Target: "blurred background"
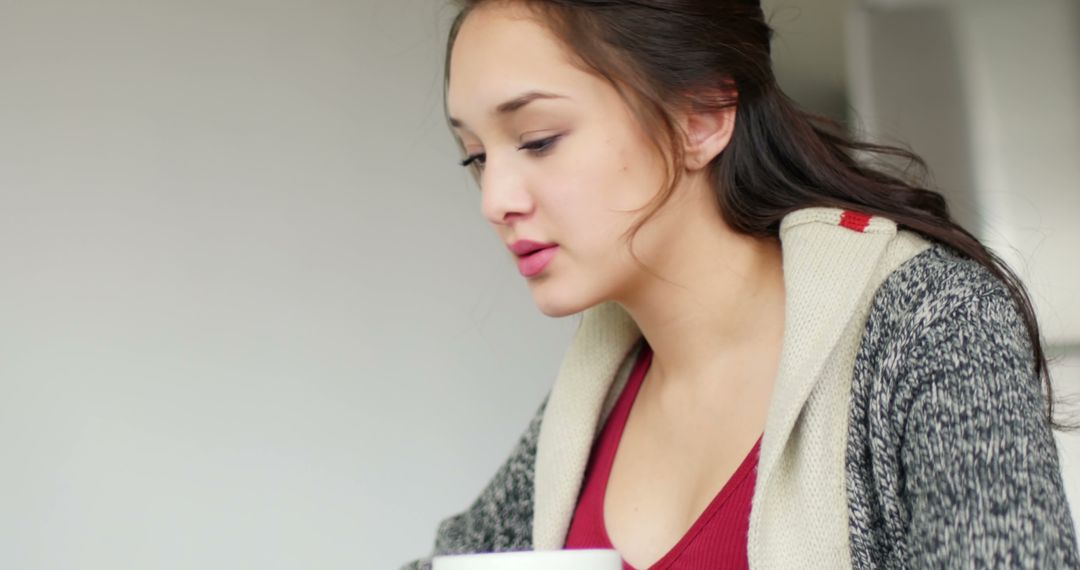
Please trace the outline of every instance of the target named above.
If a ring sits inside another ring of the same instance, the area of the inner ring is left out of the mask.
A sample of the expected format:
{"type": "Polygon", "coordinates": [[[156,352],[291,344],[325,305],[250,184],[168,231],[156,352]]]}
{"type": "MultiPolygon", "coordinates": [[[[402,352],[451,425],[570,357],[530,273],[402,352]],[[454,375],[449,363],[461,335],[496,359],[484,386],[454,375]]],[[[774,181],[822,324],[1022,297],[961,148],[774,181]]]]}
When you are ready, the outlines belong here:
{"type": "MultiPolygon", "coordinates": [[[[436,522],[467,507],[503,461],[553,380],[577,320],[543,317],[479,210],[479,199],[442,117],[442,56],[452,8],[441,0],[190,0],[0,0],[0,452],[0,569],[230,568],[391,568],[430,551],[436,522]]],[[[1055,363],[1058,392],[1075,394],[1080,383],[1080,274],[1075,252],[1080,246],[1080,5],[1074,0],[864,0],[771,0],[765,7],[778,33],[773,51],[781,84],[800,103],[881,141],[905,143],[924,155],[962,220],[995,248],[1031,285],[1055,363]]],[[[1070,499],[1080,497],[1080,436],[1058,434],[1070,499]]]]}

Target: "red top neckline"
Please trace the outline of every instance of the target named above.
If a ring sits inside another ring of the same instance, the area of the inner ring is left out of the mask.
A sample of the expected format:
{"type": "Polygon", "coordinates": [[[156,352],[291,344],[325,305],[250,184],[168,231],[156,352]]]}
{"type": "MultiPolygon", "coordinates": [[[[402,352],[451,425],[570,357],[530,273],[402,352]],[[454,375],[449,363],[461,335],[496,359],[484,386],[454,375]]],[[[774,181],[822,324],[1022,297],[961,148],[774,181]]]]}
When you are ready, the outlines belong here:
{"type": "MultiPolygon", "coordinates": [[[[600,531],[606,546],[614,548],[607,531],[604,504],[611,470],[618,451],[618,443],[621,439],[626,422],[652,359],[652,351],[648,344],[644,343],[637,363],[631,374],[629,382],[607,421],[616,429],[614,450],[597,465],[599,480],[599,492],[600,500],[599,513],[600,531]]],[[[760,435],[757,441],[721,489],[676,544],[669,549],[661,558],[652,564],[649,568],[663,568],[675,562],[694,541],[697,536],[708,527],[711,520],[720,512],[734,492],[755,472],[761,440],[760,435]]],[[[624,568],[634,570],[629,564],[624,562],[624,568]]]]}

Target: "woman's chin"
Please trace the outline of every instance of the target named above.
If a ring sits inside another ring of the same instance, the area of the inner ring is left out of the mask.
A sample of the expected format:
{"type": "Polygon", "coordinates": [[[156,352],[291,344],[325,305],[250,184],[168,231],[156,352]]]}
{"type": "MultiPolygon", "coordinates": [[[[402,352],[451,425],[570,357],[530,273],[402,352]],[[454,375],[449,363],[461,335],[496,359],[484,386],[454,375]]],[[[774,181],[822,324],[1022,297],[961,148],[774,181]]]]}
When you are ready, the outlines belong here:
{"type": "Polygon", "coordinates": [[[536,307],[545,315],[549,317],[556,318],[573,315],[581,312],[593,305],[582,298],[564,299],[552,295],[542,287],[533,287],[533,296],[536,307]]]}
{"type": "Polygon", "coordinates": [[[545,316],[553,318],[559,318],[569,316],[577,313],[581,311],[563,308],[552,308],[538,305],[538,307],[545,316]]]}

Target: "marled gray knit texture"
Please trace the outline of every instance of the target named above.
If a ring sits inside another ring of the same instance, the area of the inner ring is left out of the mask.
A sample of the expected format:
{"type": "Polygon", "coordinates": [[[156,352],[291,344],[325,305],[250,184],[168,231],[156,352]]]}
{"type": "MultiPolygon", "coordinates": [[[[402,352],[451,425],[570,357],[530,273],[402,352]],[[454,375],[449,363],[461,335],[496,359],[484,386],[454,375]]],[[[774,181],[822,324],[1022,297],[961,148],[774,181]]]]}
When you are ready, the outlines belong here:
{"type": "MultiPolygon", "coordinates": [[[[1066,500],[1055,442],[1042,414],[1043,396],[1024,325],[1006,287],[986,269],[938,243],[908,261],[890,275],[876,293],[855,362],[846,461],[852,564],[855,569],[902,568],[1080,568],[1075,532],[1066,500]]],[[[545,400],[510,456],[470,508],[439,523],[433,553],[403,566],[402,570],[429,570],[431,555],[531,549],[533,479],[536,446],[545,400]]]]}

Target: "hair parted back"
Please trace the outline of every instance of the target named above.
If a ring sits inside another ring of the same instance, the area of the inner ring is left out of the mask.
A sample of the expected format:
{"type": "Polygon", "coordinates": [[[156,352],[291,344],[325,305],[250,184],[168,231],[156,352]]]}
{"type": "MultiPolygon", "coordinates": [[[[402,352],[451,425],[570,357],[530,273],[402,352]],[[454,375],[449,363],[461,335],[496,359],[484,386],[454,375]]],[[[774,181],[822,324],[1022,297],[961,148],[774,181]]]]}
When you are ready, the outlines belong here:
{"type": "Polygon", "coordinates": [[[986,268],[1005,283],[1028,329],[1037,376],[1042,380],[1046,396],[1045,418],[1054,429],[1069,430],[1077,428],[1055,420],[1053,391],[1046,355],[1032,302],[1022,281],[998,256],[952,219],[944,196],[925,187],[927,164],[916,154],[903,148],[856,140],[835,120],[804,111],[781,91],[774,76],[770,50],[773,31],[765,19],[759,0],[452,0],[460,10],[451,26],[446,50],[444,94],[449,85],[452,48],[462,23],[473,10],[490,3],[522,5],[563,43],[582,70],[609,81],[647,132],[658,133],[651,141],[667,160],[669,182],[655,197],[648,212],[629,229],[631,238],[668,200],[679,183],[683,165],[683,136],[675,119],[677,110],[717,110],[732,106],[737,109],[734,131],[727,147],[708,165],[721,216],[733,230],[757,237],[777,237],[783,216],[806,206],[850,209],[891,219],[901,227],[947,245],[986,268]],[[907,165],[903,173],[888,165],[899,161],[907,165]]]}

